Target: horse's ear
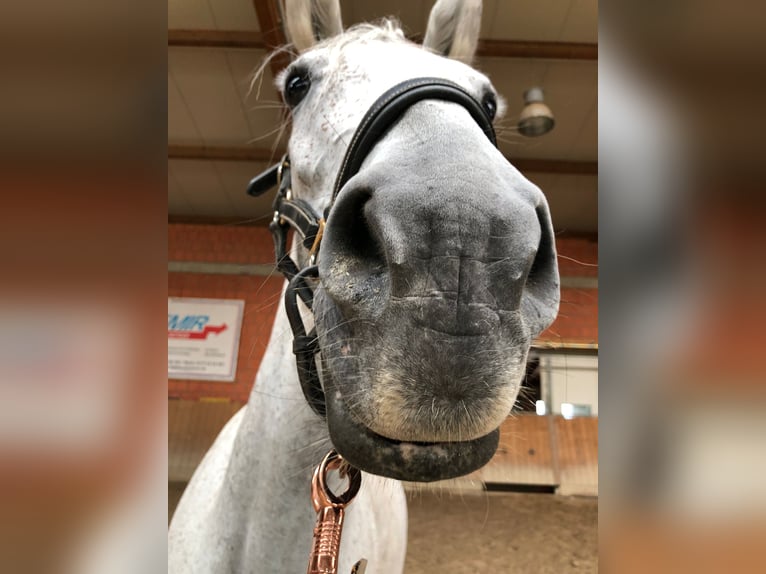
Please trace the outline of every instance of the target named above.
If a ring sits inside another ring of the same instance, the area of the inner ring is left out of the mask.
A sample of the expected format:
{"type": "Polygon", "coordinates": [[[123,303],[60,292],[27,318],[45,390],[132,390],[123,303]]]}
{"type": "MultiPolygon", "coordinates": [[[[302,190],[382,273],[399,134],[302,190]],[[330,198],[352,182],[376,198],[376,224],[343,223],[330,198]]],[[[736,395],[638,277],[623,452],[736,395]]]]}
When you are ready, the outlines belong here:
{"type": "Polygon", "coordinates": [[[429,18],[423,45],[427,48],[441,54],[470,64],[476,50],[480,31],[482,4],[481,0],[438,0],[432,9],[429,18]]]}
{"type": "Polygon", "coordinates": [[[302,52],[312,47],[318,41],[342,33],[342,26],[340,0],[284,0],[283,9],[283,15],[286,33],[289,40],[298,51],[302,52]]]}

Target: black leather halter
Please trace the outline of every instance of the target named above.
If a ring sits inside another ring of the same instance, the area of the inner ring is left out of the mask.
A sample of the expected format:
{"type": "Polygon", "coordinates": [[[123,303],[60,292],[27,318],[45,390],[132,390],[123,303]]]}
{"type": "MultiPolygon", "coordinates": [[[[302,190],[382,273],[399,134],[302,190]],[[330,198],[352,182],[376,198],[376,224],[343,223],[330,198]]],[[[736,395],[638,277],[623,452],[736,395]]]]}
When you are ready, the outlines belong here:
{"type": "Polygon", "coordinates": [[[274,241],[277,269],[290,281],[285,296],[285,307],[294,336],[293,349],[296,359],[299,378],[303,392],[311,408],[321,416],[325,416],[325,399],[319,378],[315,356],[320,350],[315,328],[308,334],[297,306],[298,296],[311,311],[313,303],[313,290],[307,279],[318,279],[317,258],[326,221],[330,224],[331,208],[343,187],[359,170],[364,160],[378,141],[409,107],[422,100],[431,99],[447,101],[459,104],[467,110],[495,147],[496,139],[491,119],[481,104],[462,87],[448,80],[427,77],[408,80],[394,86],[379,97],[366,113],[356,131],[345,155],[333,189],[331,201],[321,218],[307,202],[292,196],[290,162],[287,155],[277,164],[255,177],[248,185],[247,194],[258,197],[276,185],[278,189],[273,205],[274,215],[269,227],[274,241]],[[309,251],[309,265],[301,269],[288,253],[287,238],[291,227],[299,234],[301,243],[309,251]]]}

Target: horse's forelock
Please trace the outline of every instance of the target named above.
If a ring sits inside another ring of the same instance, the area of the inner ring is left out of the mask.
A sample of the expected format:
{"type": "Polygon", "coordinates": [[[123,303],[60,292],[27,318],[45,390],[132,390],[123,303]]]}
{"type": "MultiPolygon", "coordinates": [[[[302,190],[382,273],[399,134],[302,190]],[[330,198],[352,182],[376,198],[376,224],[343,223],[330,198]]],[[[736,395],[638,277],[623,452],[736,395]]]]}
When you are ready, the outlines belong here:
{"type": "Polygon", "coordinates": [[[384,18],[374,23],[363,23],[357,24],[344,31],[342,34],[329,38],[317,44],[315,48],[322,48],[341,49],[352,43],[370,41],[402,42],[406,40],[405,36],[400,23],[396,18],[384,18]]]}

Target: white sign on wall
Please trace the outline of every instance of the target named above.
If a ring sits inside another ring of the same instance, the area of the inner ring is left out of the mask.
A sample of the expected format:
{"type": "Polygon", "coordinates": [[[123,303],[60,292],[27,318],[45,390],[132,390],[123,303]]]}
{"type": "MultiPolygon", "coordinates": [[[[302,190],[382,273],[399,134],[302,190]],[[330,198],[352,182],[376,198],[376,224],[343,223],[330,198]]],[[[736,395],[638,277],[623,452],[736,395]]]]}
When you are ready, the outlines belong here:
{"type": "Polygon", "coordinates": [[[197,298],[168,298],[168,378],[222,381],[235,381],[238,351],[244,306],[244,300],[205,299],[197,298]]]}

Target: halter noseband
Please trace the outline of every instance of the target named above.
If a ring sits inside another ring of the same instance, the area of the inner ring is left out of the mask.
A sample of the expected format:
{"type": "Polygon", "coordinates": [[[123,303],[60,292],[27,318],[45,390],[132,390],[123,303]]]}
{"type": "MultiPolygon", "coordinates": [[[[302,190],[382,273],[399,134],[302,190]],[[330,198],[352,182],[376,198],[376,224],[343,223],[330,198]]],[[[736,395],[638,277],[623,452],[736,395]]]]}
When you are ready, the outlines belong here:
{"type": "Polygon", "coordinates": [[[306,279],[319,277],[316,262],[324,229],[334,203],[343,186],[358,172],[365,158],[383,135],[411,106],[422,100],[433,99],[457,103],[467,110],[493,144],[497,145],[491,119],[483,107],[472,95],[459,85],[445,79],[425,77],[408,80],[394,86],[379,97],[368,110],[356,130],[344,158],[334,186],[330,203],[321,218],[308,203],[292,196],[290,160],[287,155],[278,163],[252,179],[247,188],[247,194],[258,197],[276,185],[278,190],[273,203],[273,218],[269,226],[274,242],[277,268],[289,282],[285,295],[285,308],[294,335],[293,350],[296,357],[298,375],[303,392],[311,408],[321,416],[325,416],[325,396],[320,382],[315,356],[320,350],[315,328],[307,333],[297,305],[298,296],[311,311],[313,304],[313,290],[306,279]],[[300,235],[302,245],[309,251],[309,266],[300,269],[288,253],[287,240],[290,227],[300,235]]]}

